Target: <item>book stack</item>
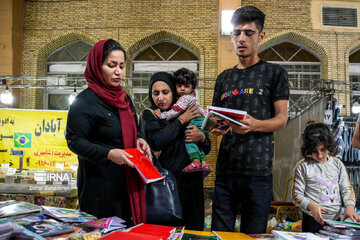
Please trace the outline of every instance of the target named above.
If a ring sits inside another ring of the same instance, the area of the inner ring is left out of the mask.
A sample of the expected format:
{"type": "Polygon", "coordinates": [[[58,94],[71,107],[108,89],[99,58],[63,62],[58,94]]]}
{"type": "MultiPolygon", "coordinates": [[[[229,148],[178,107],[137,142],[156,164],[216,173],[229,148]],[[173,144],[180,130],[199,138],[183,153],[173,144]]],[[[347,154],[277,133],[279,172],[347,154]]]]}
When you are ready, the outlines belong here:
{"type": "Polygon", "coordinates": [[[91,221],[96,219],[96,217],[92,215],[85,212],[74,209],[62,208],[46,206],[42,206],[43,212],[47,215],[63,222],[74,223],[79,223],[91,221]]]}
{"type": "Polygon", "coordinates": [[[330,240],[330,238],[326,236],[320,235],[315,235],[314,233],[304,232],[295,232],[283,231],[273,230],[270,232],[274,235],[275,239],[276,240],[300,240],[298,239],[307,240],[330,240]]]}
{"type": "Polygon", "coordinates": [[[17,216],[18,217],[40,212],[42,209],[41,207],[31,203],[12,200],[8,200],[10,201],[6,201],[0,202],[0,219],[5,218],[13,217],[17,216]]]}
{"type": "Polygon", "coordinates": [[[323,230],[320,230],[320,233],[324,235],[329,237],[331,240],[334,239],[360,239],[360,224],[358,223],[351,222],[331,221],[326,221],[327,226],[324,226],[323,230]]]}
{"type": "Polygon", "coordinates": [[[174,227],[166,226],[151,224],[140,224],[124,231],[116,231],[104,236],[105,237],[99,238],[102,240],[114,240],[118,239],[137,240],[144,240],[142,239],[151,240],[178,240],[182,239],[183,234],[184,230],[184,227],[174,227]]]}
{"type": "Polygon", "coordinates": [[[105,234],[112,231],[125,228],[127,226],[124,224],[125,222],[126,221],[118,217],[115,216],[113,217],[98,219],[86,222],[80,224],[80,226],[89,228],[89,229],[93,228],[94,229],[100,229],[101,231],[101,233],[105,234]]]}

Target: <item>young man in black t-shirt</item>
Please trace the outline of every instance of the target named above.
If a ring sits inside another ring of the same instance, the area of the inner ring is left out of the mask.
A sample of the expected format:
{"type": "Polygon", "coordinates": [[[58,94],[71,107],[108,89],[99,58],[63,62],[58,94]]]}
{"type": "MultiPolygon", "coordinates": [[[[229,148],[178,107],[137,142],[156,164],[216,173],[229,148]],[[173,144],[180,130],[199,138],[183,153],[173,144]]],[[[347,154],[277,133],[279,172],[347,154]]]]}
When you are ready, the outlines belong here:
{"type": "Polygon", "coordinates": [[[215,191],[213,201],[212,230],[219,231],[234,231],[235,219],[240,203],[241,217],[241,226],[240,231],[246,233],[265,233],[266,229],[272,195],[272,184],[273,132],[286,126],[287,118],[287,107],[289,96],[289,90],[287,72],[281,66],[263,61],[258,57],[258,45],[263,39],[265,35],[263,28],[265,17],[263,12],[253,6],[246,6],[236,10],[232,18],[233,30],[231,37],[238,59],[238,64],[232,68],[224,71],[218,76],[214,90],[213,105],[247,111],[247,118],[239,121],[247,126],[243,127],[229,122],[234,130],[224,135],[220,146],[217,162],[215,186],[215,191]]]}

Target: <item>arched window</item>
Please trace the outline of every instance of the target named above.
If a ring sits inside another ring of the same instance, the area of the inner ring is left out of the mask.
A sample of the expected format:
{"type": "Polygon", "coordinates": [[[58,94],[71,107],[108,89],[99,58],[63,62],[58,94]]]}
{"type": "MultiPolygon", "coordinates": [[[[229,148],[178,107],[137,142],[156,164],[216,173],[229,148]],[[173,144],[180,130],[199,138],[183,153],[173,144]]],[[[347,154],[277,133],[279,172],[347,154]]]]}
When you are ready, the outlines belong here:
{"type": "Polygon", "coordinates": [[[276,63],[281,65],[287,70],[289,79],[290,91],[290,98],[289,105],[293,104],[299,98],[304,94],[315,87],[321,78],[321,63],[318,57],[303,47],[289,42],[284,42],[272,46],[264,50],[259,54],[260,58],[266,61],[276,63]]]}
{"type": "MultiPolygon", "coordinates": [[[[90,43],[80,40],[68,44],[56,50],[47,57],[46,64],[46,73],[48,77],[47,87],[44,95],[47,109],[65,110],[69,108],[68,97],[74,90],[75,84],[79,87],[83,85],[86,86],[86,82],[83,76],[86,66],[88,54],[92,46],[90,43]],[[70,88],[59,89],[59,86],[69,86],[70,88]]],[[[77,92],[79,92],[80,88],[77,88],[77,92]]]]}
{"type": "Polygon", "coordinates": [[[131,76],[128,80],[131,95],[134,100],[134,102],[137,112],[139,112],[143,109],[149,106],[150,103],[148,99],[148,86],[151,75],[159,71],[163,71],[171,73],[183,67],[187,68],[195,72],[198,78],[199,76],[199,56],[188,48],[178,43],[168,40],[164,40],[149,45],[135,53],[131,62],[131,76]]]}
{"type": "Polygon", "coordinates": [[[351,86],[351,95],[350,93],[351,98],[350,103],[351,101],[351,109],[352,109],[351,113],[353,114],[357,114],[359,110],[353,111],[353,105],[355,104],[358,106],[360,102],[360,49],[356,49],[356,50],[350,53],[349,60],[349,71],[351,86]]]}

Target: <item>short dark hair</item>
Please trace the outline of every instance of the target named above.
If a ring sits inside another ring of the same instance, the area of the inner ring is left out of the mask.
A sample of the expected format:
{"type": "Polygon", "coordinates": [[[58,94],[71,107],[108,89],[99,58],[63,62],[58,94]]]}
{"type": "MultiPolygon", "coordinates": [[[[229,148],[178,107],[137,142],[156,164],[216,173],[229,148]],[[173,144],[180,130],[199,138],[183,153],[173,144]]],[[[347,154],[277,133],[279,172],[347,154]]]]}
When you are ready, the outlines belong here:
{"type": "Polygon", "coordinates": [[[197,84],[197,78],[194,72],[186,68],[182,68],[174,72],[173,76],[175,81],[175,84],[188,84],[188,83],[192,84],[193,89],[195,89],[197,84]]]}
{"type": "Polygon", "coordinates": [[[116,41],[111,39],[112,40],[107,41],[104,45],[103,50],[102,62],[103,64],[110,52],[111,52],[115,50],[119,50],[123,52],[124,54],[124,60],[126,60],[126,52],[124,48],[116,41]]]}
{"type": "Polygon", "coordinates": [[[317,122],[313,123],[313,122],[307,125],[304,130],[302,134],[302,144],[301,151],[304,158],[308,157],[310,155],[314,152],[316,151],[316,147],[320,144],[324,144],[325,148],[330,152],[328,153],[334,153],[336,148],[336,144],[333,136],[331,132],[329,127],[326,124],[317,122]]]}
{"type": "Polygon", "coordinates": [[[235,11],[231,19],[232,26],[236,26],[243,23],[248,22],[255,22],[256,27],[258,28],[259,32],[262,32],[264,25],[265,18],[265,14],[260,10],[257,8],[253,6],[243,6],[245,7],[237,8],[235,11]]]}

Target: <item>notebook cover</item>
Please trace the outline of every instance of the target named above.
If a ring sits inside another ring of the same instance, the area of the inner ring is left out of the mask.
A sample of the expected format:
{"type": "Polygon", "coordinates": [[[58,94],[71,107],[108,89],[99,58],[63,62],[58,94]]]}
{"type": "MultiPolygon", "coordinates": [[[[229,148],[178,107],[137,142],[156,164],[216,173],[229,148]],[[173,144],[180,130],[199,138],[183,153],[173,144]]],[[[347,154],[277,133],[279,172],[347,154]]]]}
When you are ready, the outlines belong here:
{"type": "Polygon", "coordinates": [[[133,162],[137,170],[145,183],[149,183],[154,182],[160,180],[164,178],[151,162],[147,159],[145,155],[142,154],[139,150],[135,148],[130,148],[132,149],[124,149],[124,151],[128,153],[134,157],[128,159],[133,162]]]}

